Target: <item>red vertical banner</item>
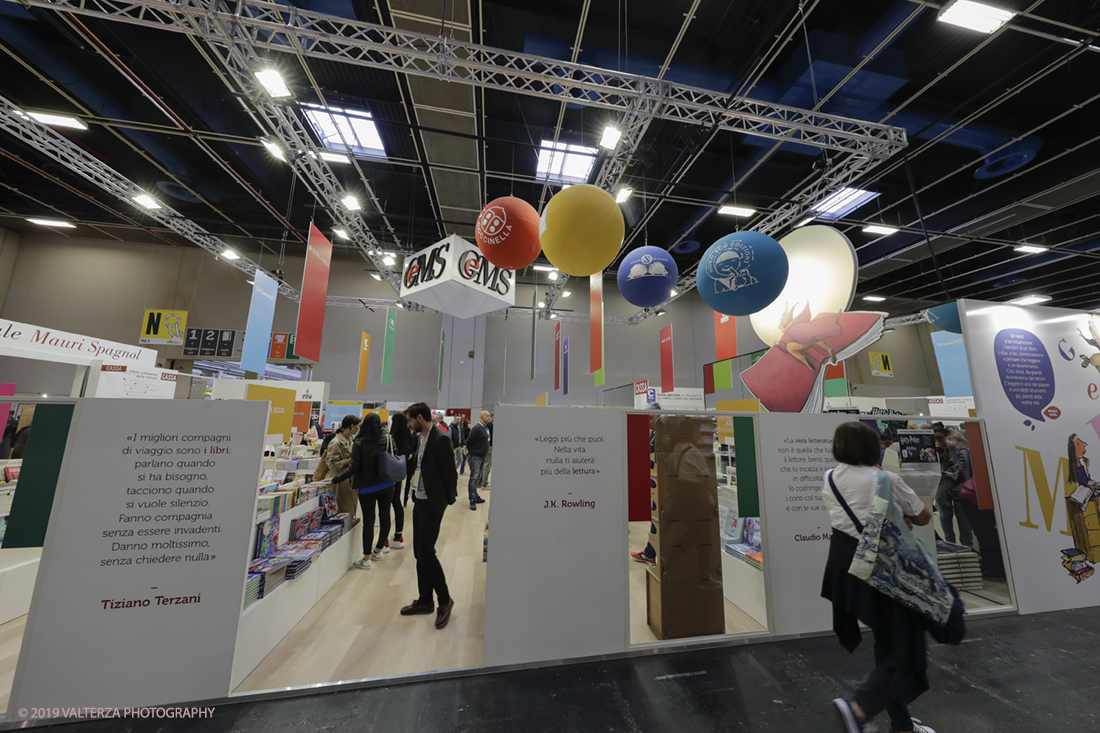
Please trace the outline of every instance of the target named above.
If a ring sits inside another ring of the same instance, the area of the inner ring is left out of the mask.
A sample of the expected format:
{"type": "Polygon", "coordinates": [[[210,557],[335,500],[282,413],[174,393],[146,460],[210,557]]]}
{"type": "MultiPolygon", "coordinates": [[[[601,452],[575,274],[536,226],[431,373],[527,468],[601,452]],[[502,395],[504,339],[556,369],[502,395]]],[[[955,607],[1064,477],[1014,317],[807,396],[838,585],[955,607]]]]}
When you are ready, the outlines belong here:
{"type": "Polygon", "coordinates": [[[736,321],[735,316],[714,312],[714,324],[716,355],[715,361],[721,361],[738,356],[736,321]]]}
{"type": "Polygon", "coordinates": [[[604,334],[603,271],[590,275],[590,373],[595,374],[595,387],[604,384],[604,334]]]}
{"type": "Polygon", "coordinates": [[[332,244],[311,222],[309,232],[297,322],[295,349],[295,355],[315,362],[319,361],[332,254],[332,244]]]}
{"type": "Polygon", "coordinates": [[[674,390],[674,374],[673,351],[672,323],[660,330],[659,334],[660,342],[660,361],[661,383],[661,392],[670,392],[674,390]]]}
{"type": "Polygon", "coordinates": [[[554,387],[555,391],[560,389],[561,365],[561,324],[560,321],[555,324],[555,354],[554,377],[554,387]]]}

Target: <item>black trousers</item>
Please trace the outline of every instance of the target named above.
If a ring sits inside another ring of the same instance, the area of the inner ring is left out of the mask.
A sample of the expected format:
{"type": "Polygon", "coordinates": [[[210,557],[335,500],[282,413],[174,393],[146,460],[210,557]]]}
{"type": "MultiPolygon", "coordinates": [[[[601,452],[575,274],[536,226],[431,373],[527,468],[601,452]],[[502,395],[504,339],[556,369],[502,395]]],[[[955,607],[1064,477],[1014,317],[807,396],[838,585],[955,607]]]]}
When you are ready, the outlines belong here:
{"type": "Polygon", "coordinates": [[[399,537],[403,534],[404,518],[405,513],[401,499],[401,489],[400,485],[395,484],[392,497],[392,505],[394,513],[394,535],[399,537]]]}
{"type": "Polygon", "coordinates": [[[416,563],[419,593],[418,603],[428,604],[433,602],[433,592],[438,598],[439,605],[444,605],[451,600],[442,567],[436,554],[435,546],[440,531],[442,516],[433,511],[427,500],[417,499],[414,494],[413,525],[413,546],[416,563]]]}
{"type": "Polygon", "coordinates": [[[363,514],[363,556],[369,556],[372,550],[376,512],[378,508],[379,528],[379,538],[376,546],[380,551],[388,539],[391,524],[389,510],[396,487],[392,486],[389,488],[366,494],[358,494],[359,501],[363,514]]]}

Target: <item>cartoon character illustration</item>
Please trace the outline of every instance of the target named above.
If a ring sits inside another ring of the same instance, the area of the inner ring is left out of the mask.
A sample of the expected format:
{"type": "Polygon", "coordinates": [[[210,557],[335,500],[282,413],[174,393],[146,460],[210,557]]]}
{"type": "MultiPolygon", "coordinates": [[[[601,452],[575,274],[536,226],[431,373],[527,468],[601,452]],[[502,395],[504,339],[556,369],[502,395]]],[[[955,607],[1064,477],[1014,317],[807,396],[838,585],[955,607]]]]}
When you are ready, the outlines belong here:
{"type": "Polygon", "coordinates": [[[1098,350],[1094,355],[1088,356],[1079,353],[1082,368],[1086,368],[1090,366],[1095,367],[1100,373],[1100,315],[1096,314],[1089,314],[1088,319],[1088,327],[1092,338],[1087,336],[1078,328],[1078,333],[1085,342],[1094,348],[1098,350]]]}
{"type": "Polygon", "coordinates": [[[507,214],[503,207],[499,206],[486,207],[478,222],[484,235],[493,236],[500,233],[507,224],[507,214]]]}
{"type": "Polygon", "coordinates": [[[1091,479],[1089,471],[1089,459],[1084,456],[1088,445],[1075,433],[1069,436],[1068,443],[1069,473],[1069,479],[1073,481],[1079,486],[1087,486],[1094,489],[1099,485],[1091,479]]]}
{"type": "Polygon", "coordinates": [[[669,272],[665,263],[656,259],[647,253],[641,257],[637,262],[633,264],[629,272],[627,279],[632,280],[642,277],[652,276],[667,277],[669,272]]]}
{"type": "Polygon", "coordinates": [[[811,319],[809,303],[805,305],[798,315],[794,316],[794,311],[797,306],[797,301],[794,306],[788,308],[788,304],[784,302],[784,311],[780,319],[779,326],[783,336],[775,345],[799,361],[812,371],[816,371],[827,359],[830,364],[837,364],[837,355],[835,349],[824,340],[838,336],[843,332],[840,323],[840,314],[834,313],[819,314],[811,319]],[[826,354],[815,363],[811,364],[805,352],[815,348],[826,354]]]}
{"type": "Polygon", "coordinates": [[[753,260],[753,251],[744,245],[732,247],[718,256],[711,264],[714,273],[715,293],[734,291],[758,283],[757,279],[750,273],[749,268],[753,260]]]}
{"type": "Polygon", "coordinates": [[[165,318],[165,323],[168,329],[170,336],[175,339],[182,339],[183,335],[180,328],[181,322],[180,316],[174,313],[170,313],[165,318]]]}

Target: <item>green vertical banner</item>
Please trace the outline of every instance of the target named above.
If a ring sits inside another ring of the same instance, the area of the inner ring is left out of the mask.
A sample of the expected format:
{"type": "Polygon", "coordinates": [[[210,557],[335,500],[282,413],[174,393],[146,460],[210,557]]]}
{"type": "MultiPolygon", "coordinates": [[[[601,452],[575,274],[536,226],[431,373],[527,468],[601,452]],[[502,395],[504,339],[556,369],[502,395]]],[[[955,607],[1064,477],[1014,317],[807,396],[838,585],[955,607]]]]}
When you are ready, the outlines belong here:
{"type": "Polygon", "coordinates": [[[735,417],[733,421],[735,449],[737,462],[737,479],[738,511],[741,517],[760,517],[760,500],[758,486],[754,419],[750,417],[735,417]]]}
{"type": "Polygon", "coordinates": [[[534,381],[536,369],[536,333],[538,293],[537,294],[537,287],[533,289],[532,304],[532,318],[531,341],[531,356],[530,381],[534,381]]]}
{"type": "Polygon", "coordinates": [[[43,547],[62,462],[61,458],[64,452],[74,411],[73,404],[39,404],[36,408],[11,509],[3,545],[5,549],[43,547]]]}
{"type": "Polygon", "coordinates": [[[382,360],[382,368],[381,383],[385,385],[391,385],[396,325],[396,318],[395,309],[391,307],[387,309],[385,333],[382,360]]]}
{"type": "Polygon", "coordinates": [[[443,375],[445,351],[445,330],[441,327],[439,355],[438,386],[438,391],[442,392],[443,380],[443,375]]]}

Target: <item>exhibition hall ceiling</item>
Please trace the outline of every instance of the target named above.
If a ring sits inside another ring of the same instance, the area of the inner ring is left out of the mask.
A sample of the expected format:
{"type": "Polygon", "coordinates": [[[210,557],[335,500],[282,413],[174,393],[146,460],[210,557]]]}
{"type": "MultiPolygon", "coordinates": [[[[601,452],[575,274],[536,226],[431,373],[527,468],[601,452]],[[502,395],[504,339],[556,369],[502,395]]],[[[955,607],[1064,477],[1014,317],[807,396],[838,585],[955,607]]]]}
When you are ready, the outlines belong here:
{"type": "MultiPolygon", "coordinates": [[[[600,145],[608,126],[623,127],[624,115],[587,97],[534,95],[498,83],[473,85],[455,75],[434,77],[356,64],[354,55],[315,37],[305,52],[295,53],[187,34],[172,7],[206,5],[206,0],[138,0],[126,20],[112,0],[84,0],[85,13],[0,0],[0,95],[26,111],[74,117],[82,129],[56,127],[69,141],[265,268],[273,268],[281,250],[300,257],[310,220],[333,239],[337,257],[377,265],[364,250],[376,247],[399,257],[455,233],[472,240],[477,212],[491,199],[514,194],[540,209],[565,183],[596,182],[610,160],[624,165],[603,183],[619,196],[627,226],[623,252],[647,244],[671,249],[682,273],[689,273],[713,240],[773,216],[845,155],[837,151],[657,116],[610,150],[600,145]],[[293,165],[270,154],[272,113],[310,138],[307,150],[328,150],[329,188],[356,196],[362,235],[352,242],[333,236],[335,200],[315,197],[307,159],[293,165]],[[289,96],[256,102],[235,82],[233,63],[280,72],[289,96]],[[722,206],[753,210],[743,217],[720,212],[722,206]]],[[[868,199],[851,210],[807,211],[771,234],[781,237],[810,215],[843,231],[858,249],[860,294],[886,298],[875,306],[898,316],[959,297],[1006,301],[1033,293],[1052,297],[1052,306],[1100,307],[1100,141],[1095,123],[1100,107],[1100,3],[1095,0],[997,0],[1015,15],[988,34],[937,20],[941,5],[911,0],[702,1],[684,0],[485,2],[478,0],[296,0],[286,4],[310,13],[407,30],[522,55],[572,62],[712,91],[718,100],[744,98],[905,129],[909,145],[849,183],[868,199]],[[898,230],[887,234],[864,231],[871,224],[898,230]],[[1023,242],[1043,251],[1017,252],[1023,242]]],[[[0,226],[23,233],[193,246],[134,203],[125,203],[16,136],[0,130],[0,226]],[[35,217],[70,221],[75,228],[46,228],[26,221],[35,217]]],[[[544,271],[526,270],[521,281],[550,284],[544,271]]],[[[236,2],[208,3],[229,13],[241,10],[236,2]]]]}

